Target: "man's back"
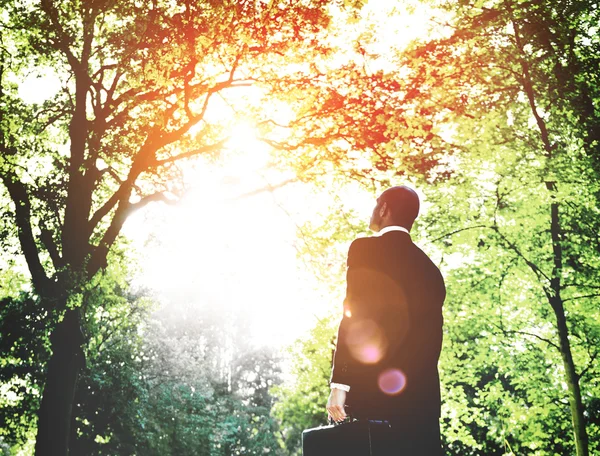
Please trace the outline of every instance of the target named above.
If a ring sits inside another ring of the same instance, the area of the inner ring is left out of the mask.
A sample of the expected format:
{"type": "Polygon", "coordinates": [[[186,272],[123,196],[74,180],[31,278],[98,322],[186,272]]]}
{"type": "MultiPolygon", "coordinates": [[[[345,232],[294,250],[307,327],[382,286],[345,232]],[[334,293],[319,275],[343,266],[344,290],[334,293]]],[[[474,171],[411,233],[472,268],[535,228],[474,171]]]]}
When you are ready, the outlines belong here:
{"type": "Polygon", "coordinates": [[[340,327],[338,350],[343,356],[335,362],[343,361],[350,376],[346,381],[351,387],[347,402],[355,415],[421,423],[438,420],[440,408],[439,380],[437,366],[442,340],[442,306],[445,296],[444,282],[439,270],[421,250],[413,244],[408,233],[393,231],[377,237],[364,238],[355,240],[349,250],[345,322],[340,327]]]}
{"type": "Polygon", "coordinates": [[[387,189],[378,197],[368,227],[381,235],[355,240],[351,245],[348,256],[347,288],[344,313],[339,329],[331,380],[331,390],[327,404],[328,415],[334,420],[341,421],[347,415],[345,406],[349,405],[353,415],[359,418],[386,419],[392,423],[393,440],[389,445],[390,454],[417,456],[437,456],[441,454],[439,421],[440,409],[440,390],[437,366],[442,344],[442,307],[445,296],[444,282],[439,270],[423,252],[412,243],[409,233],[420,211],[420,202],[416,191],[406,186],[395,186],[387,189]]]}

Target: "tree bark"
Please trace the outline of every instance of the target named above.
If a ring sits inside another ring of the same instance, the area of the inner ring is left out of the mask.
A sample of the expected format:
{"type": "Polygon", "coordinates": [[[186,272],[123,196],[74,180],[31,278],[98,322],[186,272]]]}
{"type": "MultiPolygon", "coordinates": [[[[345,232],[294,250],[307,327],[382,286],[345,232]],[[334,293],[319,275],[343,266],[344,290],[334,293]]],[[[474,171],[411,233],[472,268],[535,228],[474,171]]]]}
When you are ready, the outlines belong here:
{"type": "MultiPolygon", "coordinates": [[[[569,338],[569,330],[567,324],[563,301],[561,295],[562,251],[559,211],[559,203],[555,200],[551,205],[551,233],[553,249],[553,271],[551,281],[552,294],[548,297],[556,317],[560,351],[565,371],[565,377],[568,389],[568,397],[570,408],[577,456],[589,456],[588,438],[579,381],[572,355],[569,338]]],[[[553,192],[555,188],[553,183],[547,183],[549,190],[553,192]]]]}
{"type": "Polygon", "coordinates": [[[579,377],[576,372],[575,366],[568,337],[568,330],[562,301],[559,297],[553,304],[556,317],[558,330],[560,351],[563,362],[568,390],[568,397],[570,408],[577,456],[589,456],[588,438],[579,382],[579,377]]]}
{"type": "Polygon", "coordinates": [[[38,430],[36,439],[35,456],[67,456],[72,416],[72,408],[79,371],[85,362],[81,346],[83,341],[80,325],[79,309],[71,309],[66,312],[64,319],[59,323],[51,336],[51,342],[52,354],[48,363],[46,379],[41,406],[38,412],[38,430]]]}

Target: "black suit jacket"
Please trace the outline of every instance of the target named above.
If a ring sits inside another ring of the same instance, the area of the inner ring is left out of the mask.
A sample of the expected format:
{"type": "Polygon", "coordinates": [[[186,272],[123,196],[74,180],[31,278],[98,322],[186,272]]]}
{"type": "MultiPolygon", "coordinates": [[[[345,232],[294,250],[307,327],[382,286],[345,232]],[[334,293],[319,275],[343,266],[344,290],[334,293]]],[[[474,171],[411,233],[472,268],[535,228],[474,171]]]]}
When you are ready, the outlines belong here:
{"type": "Polygon", "coordinates": [[[441,273],[424,252],[412,243],[409,234],[399,231],[390,231],[380,236],[356,239],[351,245],[348,254],[347,291],[344,303],[344,315],[340,324],[331,381],[351,386],[346,400],[354,414],[359,417],[380,418],[426,426],[438,422],[440,413],[440,392],[437,365],[442,343],[442,307],[445,297],[445,286],[441,273]]]}

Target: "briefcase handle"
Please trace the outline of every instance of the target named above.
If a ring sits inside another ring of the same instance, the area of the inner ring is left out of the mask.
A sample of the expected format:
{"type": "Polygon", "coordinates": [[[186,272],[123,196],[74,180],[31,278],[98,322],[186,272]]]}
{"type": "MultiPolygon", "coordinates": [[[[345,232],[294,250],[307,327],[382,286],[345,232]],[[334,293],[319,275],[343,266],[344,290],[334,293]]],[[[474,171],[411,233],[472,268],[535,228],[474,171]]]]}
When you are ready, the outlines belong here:
{"type": "Polygon", "coordinates": [[[357,420],[353,415],[351,411],[351,407],[349,405],[345,405],[344,407],[346,412],[346,417],[343,421],[337,422],[333,421],[331,417],[328,417],[328,425],[331,425],[338,426],[343,424],[352,422],[357,420]]]}
{"type": "MultiPolygon", "coordinates": [[[[389,420],[373,419],[368,418],[364,419],[359,419],[353,416],[349,409],[346,417],[343,421],[337,422],[333,421],[330,416],[328,419],[328,425],[340,426],[345,424],[354,422],[359,421],[367,421],[371,423],[384,425],[392,429],[392,425],[389,420]]],[[[344,407],[350,409],[348,405],[344,407]]]]}

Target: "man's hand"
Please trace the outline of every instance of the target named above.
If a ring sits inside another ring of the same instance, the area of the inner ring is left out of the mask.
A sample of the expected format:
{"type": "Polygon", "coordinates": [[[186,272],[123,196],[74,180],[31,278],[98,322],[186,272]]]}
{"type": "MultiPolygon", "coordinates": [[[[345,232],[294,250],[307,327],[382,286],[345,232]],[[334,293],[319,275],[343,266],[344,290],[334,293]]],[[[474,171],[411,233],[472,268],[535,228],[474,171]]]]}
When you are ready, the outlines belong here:
{"type": "Polygon", "coordinates": [[[342,389],[332,388],[329,397],[327,404],[327,409],[329,417],[334,421],[337,422],[343,421],[346,417],[346,415],[344,407],[346,399],[346,391],[340,390],[342,389]]]}

